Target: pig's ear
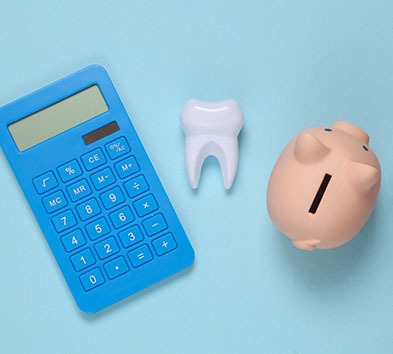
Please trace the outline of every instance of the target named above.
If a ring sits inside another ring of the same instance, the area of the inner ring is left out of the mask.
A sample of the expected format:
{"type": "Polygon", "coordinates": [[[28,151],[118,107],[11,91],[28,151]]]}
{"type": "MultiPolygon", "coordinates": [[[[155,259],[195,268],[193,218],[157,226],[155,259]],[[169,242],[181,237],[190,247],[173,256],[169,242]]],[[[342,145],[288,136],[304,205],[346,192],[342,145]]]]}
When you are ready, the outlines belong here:
{"type": "Polygon", "coordinates": [[[306,132],[302,132],[297,136],[295,144],[294,153],[295,157],[299,162],[304,163],[313,163],[321,160],[326,157],[331,150],[326,146],[317,138],[313,135],[306,132]]]}
{"type": "Polygon", "coordinates": [[[350,160],[346,166],[346,173],[348,178],[352,185],[360,191],[364,193],[370,190],[379,180],[381,175],[379,170],[375,167],[362,162],[358,162],[350,160]]]}

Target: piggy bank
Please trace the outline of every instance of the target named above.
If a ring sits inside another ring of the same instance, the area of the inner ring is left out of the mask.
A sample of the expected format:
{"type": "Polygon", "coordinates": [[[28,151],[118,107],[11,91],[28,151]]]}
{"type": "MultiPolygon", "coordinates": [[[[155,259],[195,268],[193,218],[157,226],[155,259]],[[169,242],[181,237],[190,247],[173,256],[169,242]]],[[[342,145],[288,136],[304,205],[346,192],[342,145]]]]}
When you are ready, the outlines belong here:
{"type": "Polygon", "coordinates": [[[369,137],[363,130],[347,122],[339,121],[331,127],[316,127],[305,130],[291,140],[279,157],[272,171],[267,190],[267,206],[270,217],[279,230],[290,238],[294,246],[307,250],[318,248],[324,249],[337,247],[351,240],[360,230],[366,222],[372,212],[379,192],[381,180],[381,171],[379,161],[369,146],[369,137]]]}

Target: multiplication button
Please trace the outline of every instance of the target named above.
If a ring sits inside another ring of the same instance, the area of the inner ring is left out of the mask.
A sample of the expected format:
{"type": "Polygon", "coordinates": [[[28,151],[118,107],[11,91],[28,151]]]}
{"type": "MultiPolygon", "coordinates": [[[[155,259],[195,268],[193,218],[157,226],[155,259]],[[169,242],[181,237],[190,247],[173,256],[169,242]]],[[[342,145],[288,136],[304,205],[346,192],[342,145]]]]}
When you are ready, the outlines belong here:
{"type": "Polygon", "coordinates": [[[139,216],[142,217],[158,209],[158,205],[155,199],[152,194],[150,194],[134,202],[133,204],[136,211],[139,216]]]}
{"type": "Polygon", "coordinates": [[[53,173],[54,172],[49,171],[33,179],[33,183],[36,189],[39,194],[42,194],[57,187],[58,186],[58,182],[55,177],[53,173]]]}

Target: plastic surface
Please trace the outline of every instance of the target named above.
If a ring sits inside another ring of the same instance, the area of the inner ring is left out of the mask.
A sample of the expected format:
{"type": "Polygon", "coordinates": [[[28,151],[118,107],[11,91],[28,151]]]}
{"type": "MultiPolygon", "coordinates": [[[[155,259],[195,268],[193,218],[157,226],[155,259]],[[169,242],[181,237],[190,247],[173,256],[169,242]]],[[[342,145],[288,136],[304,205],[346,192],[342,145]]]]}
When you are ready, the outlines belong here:
{"type": "Polygon", "coordinates": [[[243,114],[238,104],[235,100],[229,100],[213,103],[190,99],[186,104],[181,113],[180,118],[183,129],[186,137],[185,146],[185,160],[187,173],[192,189],[198,188],[202,166],[205,159],[209,156],[214,156],[219,162],[225,189],[230,189],[232,185],[236,175],[238,164],[238,142],[237,138],[243,124],[243,114]]]}
{"type": "Polygon", "coordinates": [[[290,142],[279,157],[270,177],[267,194],[267,205],[270,217],[276,226],[291,239],[295,246],[302,249],[311,250],[318,248],[334,248],[347,242],[355,236],[367,221],[374,207],[380,187],[381,179],[381,169],[377,158],[368,145],[369,139],[367,134],[359,128],[347,122],[341,121],[335,123],[331,128],[319,127],[311,128],[302,132],[290,142]]]}
{"type": "Polygon", "coordinates": [[[190,265],[193,261],[194,252],[129,118],[105,70],[100,66],[92,65],[55,83],[3,107],[0,111],[0,139],[2,147],[46,238],[79,307],[85,312],[95,312],[190,265]],[[93,85],[98,85],[109,107],[109,111],[85,122],[23,152],[19,152],[7,128],[9,124],[93,85]],[[113,121],[117,122],[120,130],[86,146],[81,137],[113,121]],[[154,241],[170,232],[177,246],[165,254],[154,241]],[[150,223],[158,217],[165,221],[150,223]],[[143,189],[139,180],[144,182],[143,189]],[[135,228],[139,234],[134,235],[135,228]],[[127,185],[132,192],[127,191],[127,185]],[[128,237],[126,242],[125,231],[128,237]]]}

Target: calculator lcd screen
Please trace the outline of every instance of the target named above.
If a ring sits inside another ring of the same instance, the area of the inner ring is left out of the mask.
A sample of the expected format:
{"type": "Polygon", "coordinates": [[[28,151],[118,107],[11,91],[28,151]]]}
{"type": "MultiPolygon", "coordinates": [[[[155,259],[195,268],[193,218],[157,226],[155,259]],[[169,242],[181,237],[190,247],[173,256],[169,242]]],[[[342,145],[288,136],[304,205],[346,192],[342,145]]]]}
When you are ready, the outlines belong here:
{"type": "Polygon", "coordinates": [[[19,150],[24,151],[61,133],[93,118],[108,111],[109,109],[101,92],[96,84],[35,113],[9,125],[8,128],[19,150]]]}

